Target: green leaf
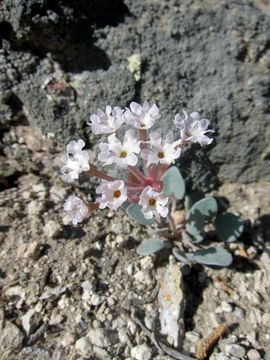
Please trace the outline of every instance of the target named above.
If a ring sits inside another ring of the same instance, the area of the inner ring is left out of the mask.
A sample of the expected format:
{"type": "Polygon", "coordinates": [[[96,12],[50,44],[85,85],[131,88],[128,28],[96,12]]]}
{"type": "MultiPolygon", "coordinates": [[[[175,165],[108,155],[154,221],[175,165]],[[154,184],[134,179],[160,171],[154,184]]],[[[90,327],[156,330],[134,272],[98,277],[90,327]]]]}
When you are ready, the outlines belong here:
{"type": "Polygon", "coordinates": [[[231,213],[224,213],[222,214],[217,216],[215,223],[216,231],[217,234],[220,239],[225,242],[231,242],[236,240],[242,233],[244,229],[244,225],[243,222],[240,217],[231,213]]]}
{"type": "Polygon", "coordinates": [[[201,216],[199,216],[195,219],[197,220],[192,223],[194,224],[187,223],[186,226],[186,230],[189,235],[193,238],[194,242],[199,243],[203,241],[204,239],[204,226],[205,218],[201,216]]]}
{"type": "Polygon", "coordinates": [[[162,228],[153,229],[152,232],[152,233],[157,234],[161,234],[170,232],[170,231],[169,227],[164,227],[162,228]]]}
{"type": "Polygon", "coordinates": [[[217,202],[214,197],[206,197],[196,202],[187,213],[187,219],[190,220],[196,213],[200,213],[200,215],[204,216],[206,220],[210,219],[216,216],[218,208],[217,202]]]}
{"type": "Polygon", "coordinates": [[[131,203],[129,201],[125,201],[121,206],[125,211],[129,205],[130,206],[131,203]]]}
{"type": "Polygon", "coordinates": [[[182,263],[187,264],[191,262],[186,256],[186,254],[178,248],[176,247],[174,247],[172,251],[172,252],[176,259],[182,263]]]}
{"type": "Polygon", "coordinates": [[[134,220],[138,223],[145,226],[150,225],[154,223],[154,220],[152,219],[145,219],[145,218],[141,210],[141,206],[137,204],[131,204],[126,208],[126,212],[130,218],[134,220]]]}
{"type": "Polygon", "coordinates": [[[204,240],[204,230],[205,222],[210,219],[216,215],[218,209],[216,200],[212,197],[208,197],[202,199],[195,203],[187,213],[186,230],[194,239],[198,243],[204,240]]]}
{"type": "Polygon", "coordinates": [[[143,255],[145,256],[150,255],[159,251],[163,249],[165,246],[164,242],[160,240],[145,240],[147,241],[143,241],[137,248],[136,251],[139,255],[143,255]]]}
{"type": "Polygon", "coordinates": [[[173,196],[177,199],[182,200],[185,194],[185,183],[183,178],[180,172],[176,166],[172,166],[166,171],[161,180],[163,181],[163,191],[165,195],[169,196],[173,196]]]}
{"type": "Polygon", "coordinates": [[[186,257],[192,261],[192,262],[196,262],[202,264],[212,266],[226,267],[230,266],[233,260],[233,258],[230,252],[229,252],[225,249],[220,247],[216,248],[212,247],[212,248],[205,249],[201,249],[196,251],[192,254],[186,254],[186,257]]]}

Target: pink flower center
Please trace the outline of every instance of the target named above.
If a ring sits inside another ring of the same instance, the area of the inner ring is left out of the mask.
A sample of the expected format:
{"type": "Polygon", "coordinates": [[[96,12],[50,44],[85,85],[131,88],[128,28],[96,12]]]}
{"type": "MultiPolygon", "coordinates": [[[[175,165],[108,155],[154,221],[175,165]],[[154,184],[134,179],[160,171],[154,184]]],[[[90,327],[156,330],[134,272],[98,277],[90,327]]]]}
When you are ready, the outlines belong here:
{"type": "Polygon", "coordinates": [[[144,186],[153,186],[154,180],[153,179],[148,177],[149,178],[145,178],[144,182],[144,186]]]}

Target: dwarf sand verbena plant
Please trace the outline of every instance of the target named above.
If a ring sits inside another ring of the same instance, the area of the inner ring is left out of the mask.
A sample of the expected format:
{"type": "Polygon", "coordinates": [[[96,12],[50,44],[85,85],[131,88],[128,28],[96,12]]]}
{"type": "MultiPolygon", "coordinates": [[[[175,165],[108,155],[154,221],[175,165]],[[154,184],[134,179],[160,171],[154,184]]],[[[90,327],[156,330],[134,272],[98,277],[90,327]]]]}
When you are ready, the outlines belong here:
{"type": "Polygon", "coordinates": [[[96,200],[90,203],[73,194],[66,199],[64,209],[69,215],[73,224],[76,225],[88,218],[93,210],[108,208],[115,211],[122,206],[131,218],[140,224],[148,226],[156,223],[155,231],[171,241],[156,239],[143,241],[136,251],[142,255],[148,255],[172,246],[174,240],[182,239],[182,246],[173,248],[173,254],[180,262],[197,262],[208,265],[229,266],[233,257],[224,247],[210,248],[203,248],[199,245],[205,238],[205,226],[211,222],[216,226],[216,232],[218,237],[225,242],[235,240],[243,230],[243,225],[240,219],[233,214],[218,214],[218,206],[216,200],[212,197],[203,198],[193,194],[185,195],[185,185],[182,175],[176,166],[172,166],[179,158],[183,149],[190,144],[196,143],[203,147],[212,143],[213,139],[208,136],[215,131],[208,129],[210,120],[201,118],[197,111],[189,114],[184,111],[177,114],[172,121],[175,127],[175,131],[170,131],[164,135],[157,130],[152,130],[153,126],[157,127],[161,117],[158,106],[146,101],[141,105],[133,101],[128,108],[106,106],[105,111],[98,109],[96,114],[90,115],[90,120],[87,124],[94,134],[102,136],[103,141],[98,144],[99,152],[97,157],[104,167],[100,170],[90,163],[88,152],[84,148],[85,144],[83,140],[71,141],[66,148],[66,154],[61,157],[62,165],[61,169],[63,180],[71,182],[79,178],[80,174],[84,172],[99,178],[102,182],[96,189],[96,200]],[[120,179],[113,177],[103,169],[109,170],[111,166],[121,168],[125,175],[120,179]]]}

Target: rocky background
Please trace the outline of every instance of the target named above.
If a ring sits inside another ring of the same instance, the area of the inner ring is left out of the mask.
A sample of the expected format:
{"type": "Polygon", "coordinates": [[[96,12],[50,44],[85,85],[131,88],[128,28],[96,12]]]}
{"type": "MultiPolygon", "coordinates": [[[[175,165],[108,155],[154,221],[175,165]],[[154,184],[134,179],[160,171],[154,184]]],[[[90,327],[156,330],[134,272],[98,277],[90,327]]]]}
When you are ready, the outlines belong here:
{"type": "Polygon", "coordinates": [[[270,6],[268,0],[246,1],[190,1],[152,1],[93,0],[63,1],[22,0],[15,2],[6,0],[1,2],[0,21],[0,31],[2,40],[0,92],[1,100],[1,129],[6,130],[15,121],[20,113],[31,126],[39,129],[45,134],[52,134],[59,143],[65,143],[68,139],[84,135],[94,145],[93,139],[85,129],[89,115],[107,104],[126,106],[132,100],[142,101],[146,99],[157,103],[162,110],[164,130],[169,128],[174,114],[185,108],[190,111],[197,110],[210,119],[216,132],[216,142],[207,153],[203,150],[186,154],[182,159],[183,170],[196,186],[214,186],[219,181],[230,181],[247,182],[270,179],[270,150],[269,145],[270,123],[270,45],[269,38],[270,6]],[[128,67],[129,58],[135,54],[140,58],[140,74],[137,82],[128,67]]]}
{"type": "MultiPolygon", "coordinates": [[[[174,115],[182,109],[199,112],[210,120],[215,133],[215,142],[208,149],[192,148],[183,153],[179,164],[189,187],[211,191],[223,185],[215,194],[225,196],[231,201],[232,210],[242,215],[246,221],[247,230],[243,238],[231,248],[235,256],[234,265],[228,271],[198,268],[188,270],[183,279],[184,300],[188,303],[184,316],[186,331],[183,347],[187,353],[194,353],[199,339],[210,333],[223,320],[230,326],[226,336],[215,348],[211,360],[244,359],[269,359],[270,320],[269,295],[269,251],[270,111],[270,0],[140,0],[1,0],[0,5],[0,284],[1,288],[0,333],[0,359],[111,359],[160,360],[173,358],[158,351],[138,322],[139,317],[153,334],[156,329],[155,289],[158,282],[156,272],[167,264],[155,258],[140,258],[135,252],[136,245],[146,236],[145,230],[132,224],[123,214],[99,213],[91,218],[88,224],[74,229],[63,219],[62,202],[72,189],[58,179],[58,157],[68,140],[83,137],[95,159],[95,138],[85,126],[90,114],[107,104],[126,106],[133,100],[157,102],[163,115],[161,125],[164,131],[170,129],[174,115]]],[[[81,181],[78,191],[91,197],[92,190],[88,183],[81,181]]]]}

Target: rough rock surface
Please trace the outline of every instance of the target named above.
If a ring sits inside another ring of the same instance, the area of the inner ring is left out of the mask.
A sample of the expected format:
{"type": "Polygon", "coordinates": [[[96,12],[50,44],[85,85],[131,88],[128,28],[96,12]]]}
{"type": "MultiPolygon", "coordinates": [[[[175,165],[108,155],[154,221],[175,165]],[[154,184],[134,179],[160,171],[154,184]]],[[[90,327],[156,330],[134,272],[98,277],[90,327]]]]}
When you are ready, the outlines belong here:
{"type": "Polygon", "coordinates": [[[86,136],[94,146],[94,137],[85,130],[85,123],[91,113],[108,104],[125,106],[133,99],[140,101],[146,99],[157,102],[163,113],[162,127],[164,131],[170,127],[172,116],[183,108],[198,111],[210,119],[216,132],[215,144],[206,152],[200,149],[196,156],[188,149],[182,157],[181,161],[184,174],[195,187],[212,187],[225,180],[246,182],[270,179],[269,163],[270,111],[269,96],[270,80],[270,48],[268,35],[270,16],[268,1],[222,1],[210,0],[206,2],[194,0],[157,2],[152,0],[140,1],[67,1],[57,4],[43,0],[19,0],[14,7],[12,0],[3,0],[0,6],[0,26],[2,37],[0,84],[0,122],[5,128],[22,112],[26,120],[46,133],[53,134],[61,144],[71,137],[86,136]],[[128,70],[128,58],[137,53],[141,60],[141,79],[137,82],[128,70]]]}

